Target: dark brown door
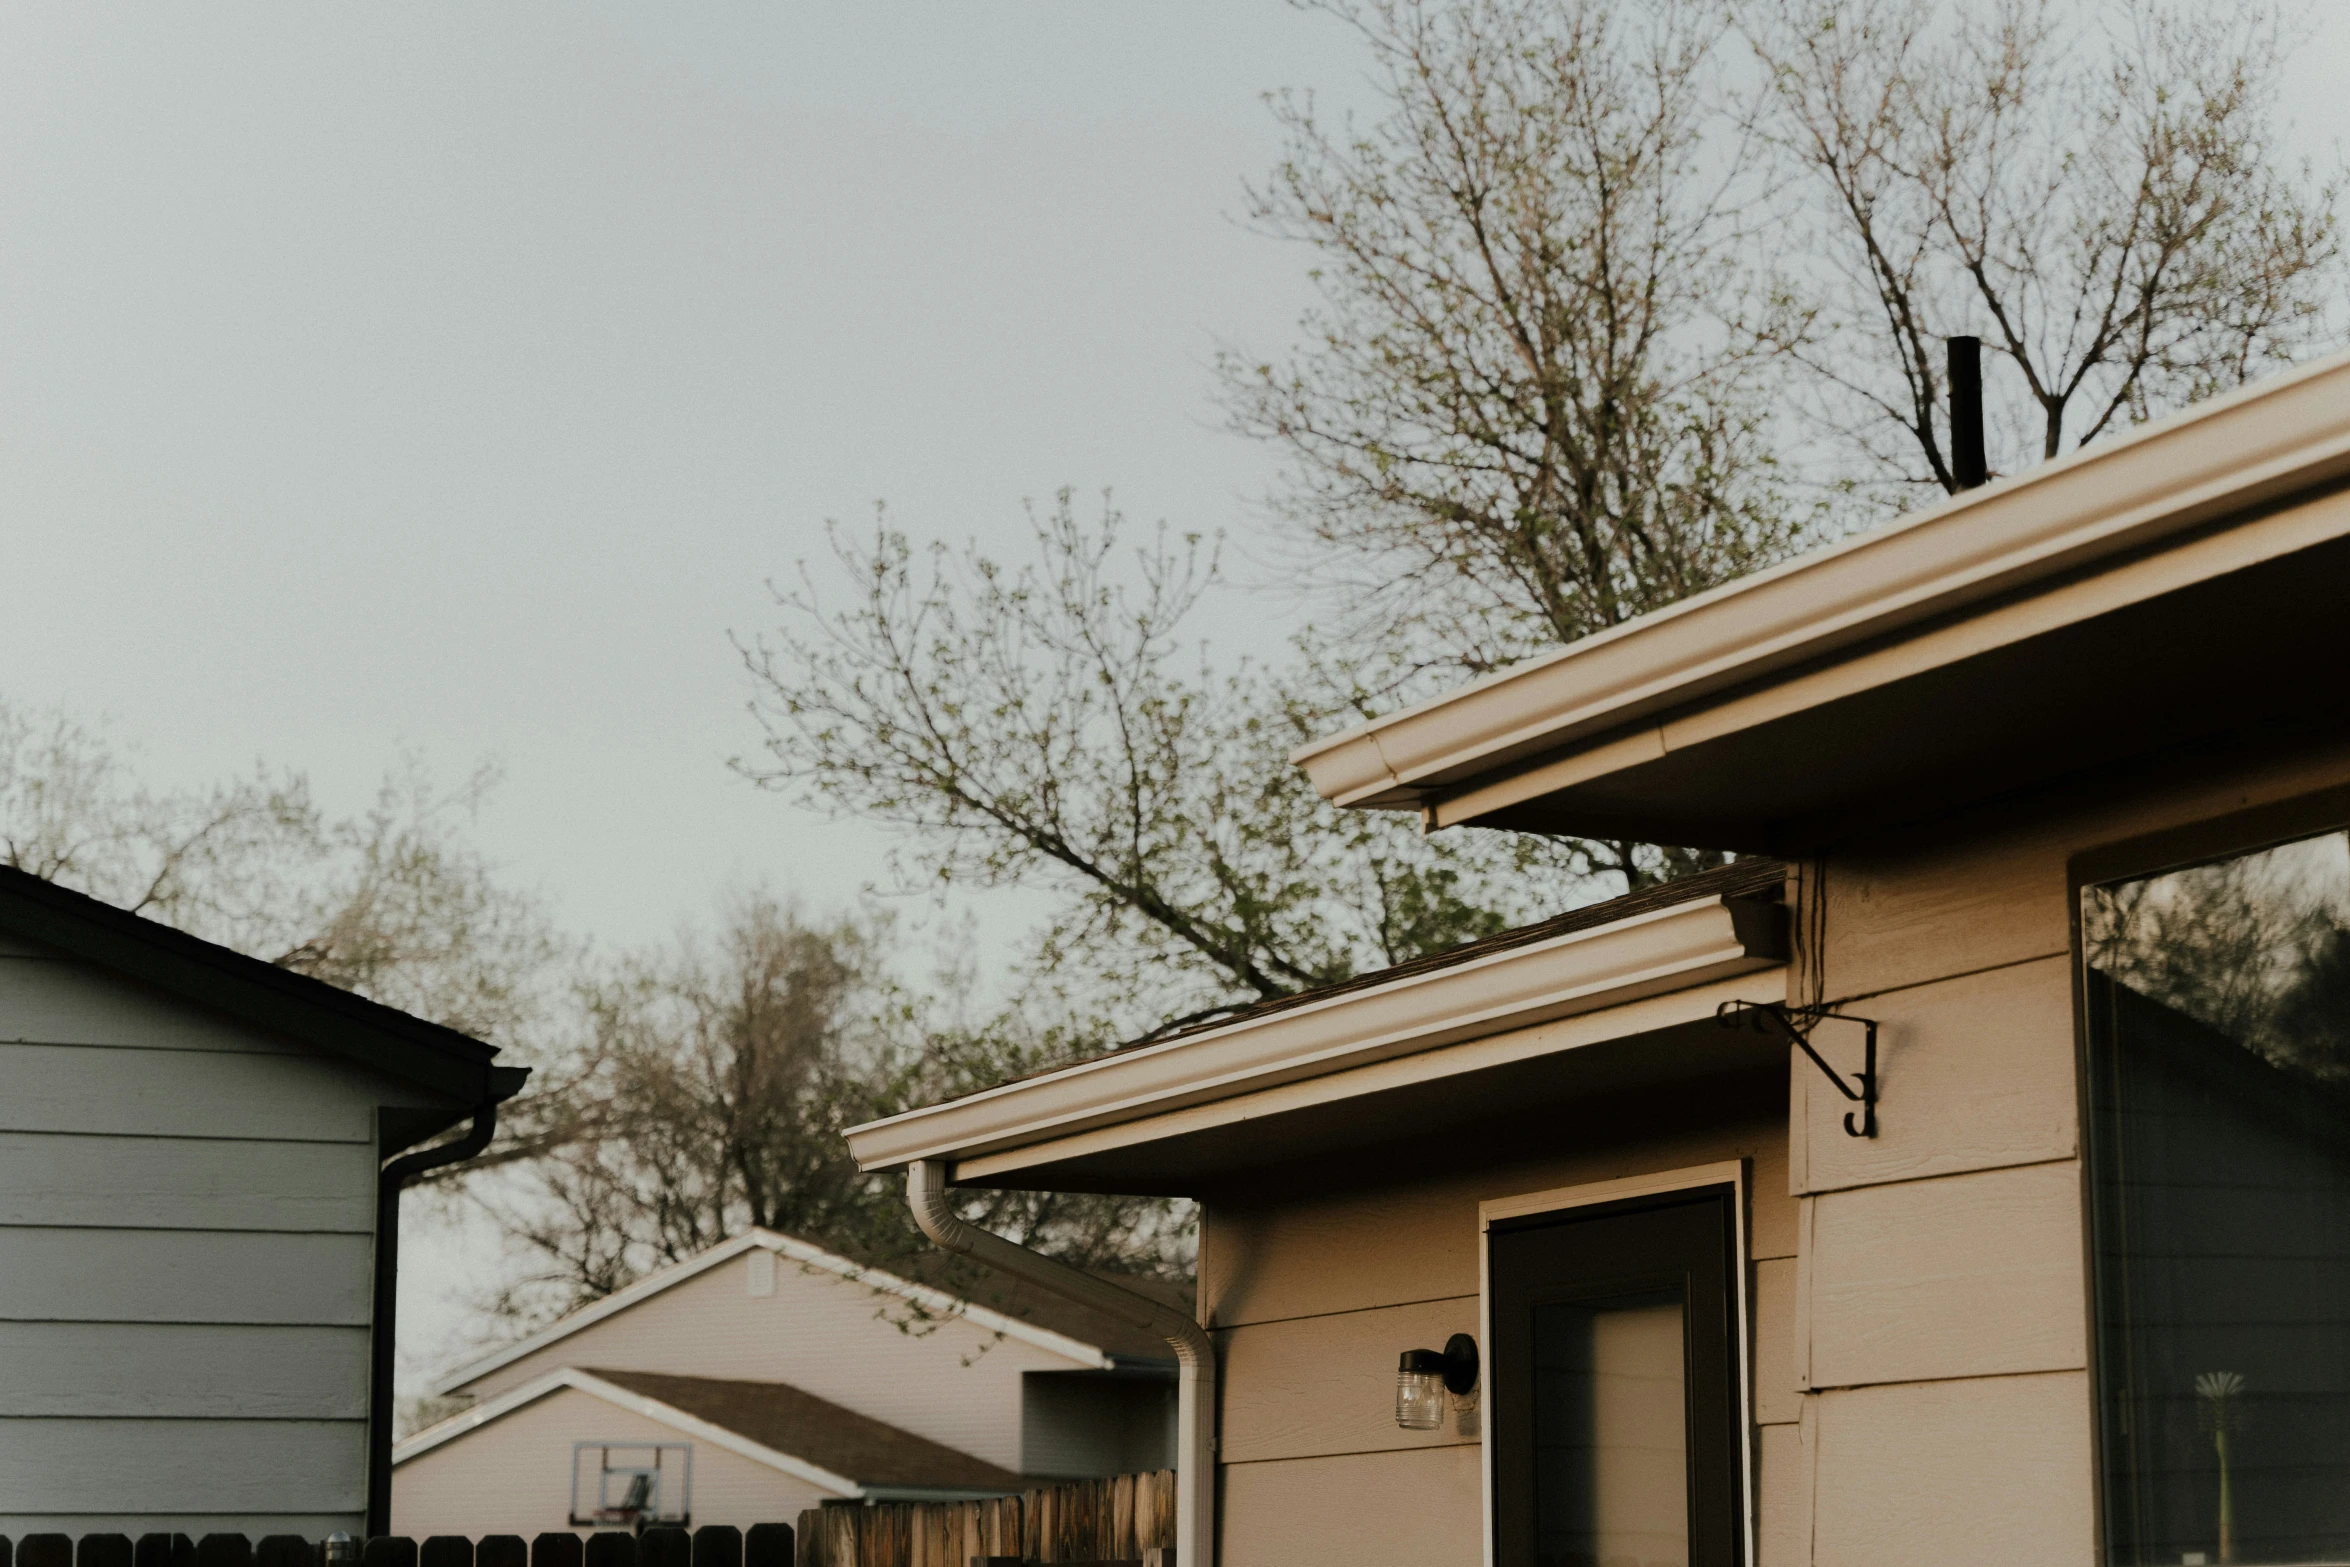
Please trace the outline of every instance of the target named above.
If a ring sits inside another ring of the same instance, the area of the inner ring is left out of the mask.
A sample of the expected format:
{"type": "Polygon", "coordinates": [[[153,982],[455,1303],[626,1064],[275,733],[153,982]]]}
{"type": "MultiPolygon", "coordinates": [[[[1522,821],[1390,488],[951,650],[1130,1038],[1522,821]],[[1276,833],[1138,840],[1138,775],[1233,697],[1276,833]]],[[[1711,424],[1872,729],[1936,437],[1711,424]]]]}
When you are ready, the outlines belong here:
{"type": "Polygon", "coordinates": [[[1737,1191],[1728,1184],[1494,1222],[1488,1233],[1491,1302],[1490,1405],[1497,1567],[1742,1567],[1745,1546],[1742,1421],[1742,1333],[1737,1310],[1737,1191]]]}

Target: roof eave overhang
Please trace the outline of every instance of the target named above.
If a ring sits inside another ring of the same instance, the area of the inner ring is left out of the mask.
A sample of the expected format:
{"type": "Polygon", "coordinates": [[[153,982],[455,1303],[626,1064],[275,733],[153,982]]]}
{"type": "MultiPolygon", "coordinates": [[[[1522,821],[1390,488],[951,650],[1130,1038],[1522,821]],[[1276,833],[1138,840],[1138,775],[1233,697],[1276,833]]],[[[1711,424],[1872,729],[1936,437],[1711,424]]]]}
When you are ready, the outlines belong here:
{"type": "Polygon", "coordinates": [[[496,1064],[497,1047],[317,979],[282,969],[24,873],[11,871],[0,888],[0,933],[35,942],[221,1014],[391,1075],[467,1107],[506,1100],[519,1091],[529,1072],[496,1064]]]}
{"type": "MultiPolygon", "coordinates": [[[[2184,539],[2231,517],[2350,483],[2350,355],[2340,355],[2244,389],[2001,482],[1945,501],[1851,540],[1713,590],[1376,721],[1302,747],[1292,755],[1324,797],[1341,806],[1422,810],[1435,826],[1475,819],[1528,796],[1515,777],[1545,765],[1576,779],[1632,767],[1665,753],[1668,721],[1683,720],[1730,695],[1776,714],[1787,702],[1766,700],[1774,681],[1821,678],[1822,668],[1929,628],[1944,631],[1969,614],[2184,539]]],[[[2198,565],[2214,573],[2241,565],[2223,548],[2198,565]]],[[[2076,608],[2094,614],[2102,600],[2089,593],[2076,608]]]]}
{"type": "MultiPolygon", "coordinates": [[[[926,1158],[948,1160],[958,1176],[999,1175],[1073,1139],[1134,1144],[1175,1129],[1182,1114],[1319,1083],[1338,1093],[1361,1069],[1563,1019],[1601,1013],[1669,993],[1701,994],[1714,984],[1778,967],[1787,958],[1784,910],[1778,903],[1716,895],[1409,976],[1208,1031],[1116,1054],[954,1101],[850,1129],[850,1151],[865,1171],[895,1169],[926,1158]]],[[[1656,1026],[1645,1014],[1625,1031],[1656,1026]]]]}

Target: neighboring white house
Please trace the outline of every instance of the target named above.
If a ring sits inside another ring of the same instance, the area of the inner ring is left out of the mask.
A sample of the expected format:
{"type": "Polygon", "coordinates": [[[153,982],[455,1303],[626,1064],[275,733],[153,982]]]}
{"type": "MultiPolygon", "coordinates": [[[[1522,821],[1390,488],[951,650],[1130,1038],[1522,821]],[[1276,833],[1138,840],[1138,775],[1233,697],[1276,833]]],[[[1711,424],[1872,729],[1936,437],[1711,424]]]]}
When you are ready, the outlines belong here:
{"type": "Polygon", "coordinates": [[[677,1512],[683,1462],[692,1463],[691,1513],[696,1524],[786,1520],[822,1498],[997,1493],[1032,1479],[1114,1474],[1167,1467],[1173,1456],[1174,1370],[1164,1341],[990,1273],[942,1277],[936,1286],[860,1264],[795,1237],[755,1230],[661,1271],[447,1377],[435,1391],[475,1399],[473,1408],[404,1442],[396,1452],[393,1523],[399,1533],[515,1533],[588,1526],[597,1504],[625,1496],[628,1475],[658,1467],[662,1509],[677,1512]],[[657,1466],[642,1455],[665,1444],[672,1455],[657,1466]]]}
{"type": "Polygon", "coordinates": [[[389,1462],[388,1363],[371,1359],[380,1285],[376,1240],[384,1158],[472,1117],[481,1129],[527,1074],[492,1065],[492,1046],[205,942],[16,871],[0,867],[0,1534],[176,1531],[311,1534],[364,1527],[372,1441],[389,1462]]]}
{"type": "Polygon", "coordinates": [[[783,1384],[565,1367],[508,1392],[401,1445],[395,1485],[394,1533],[535,1534],[566,1528],[789,1522],[825,1501],[988,1496],[1020,1489],[1023,1477],[783,1384]]]}

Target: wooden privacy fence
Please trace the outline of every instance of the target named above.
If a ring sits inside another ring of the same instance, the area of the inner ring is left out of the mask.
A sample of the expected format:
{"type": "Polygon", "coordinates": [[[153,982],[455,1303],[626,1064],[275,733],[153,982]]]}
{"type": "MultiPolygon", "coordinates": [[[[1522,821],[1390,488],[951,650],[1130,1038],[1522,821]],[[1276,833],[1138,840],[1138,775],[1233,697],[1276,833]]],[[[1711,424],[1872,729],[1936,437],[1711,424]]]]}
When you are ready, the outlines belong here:
{"type": "Polygon", "coordinates": [[[800,1567],[970,1567],[977,1562],[1070,1564],[1113,1563],[1174,1567],[1176,1478],[1173,1470],[1073,1481],[1010,1496],[959,1502],[835,1503],[799,1514],[800,1567]]]}
{"type": "Polygon", "coordinates": [[[789,1524],[767,1522],[744,1531],[730,1526],[646,1529],[641,1535],[605,1530],[583,1538],[573,1532],[544,1532],[528,1542],[516,1535],[426,1537],[378,1536],[361,1542],[344,1535],[321,1542],[297,1535],[267,1535],[256,1545],[243,1534],[143,1534],[135,1540],[125,1534],[31,1534],[16,1542],[0,1535],[0,1567],[795,1567],[794,1531],[789,1524]]]}

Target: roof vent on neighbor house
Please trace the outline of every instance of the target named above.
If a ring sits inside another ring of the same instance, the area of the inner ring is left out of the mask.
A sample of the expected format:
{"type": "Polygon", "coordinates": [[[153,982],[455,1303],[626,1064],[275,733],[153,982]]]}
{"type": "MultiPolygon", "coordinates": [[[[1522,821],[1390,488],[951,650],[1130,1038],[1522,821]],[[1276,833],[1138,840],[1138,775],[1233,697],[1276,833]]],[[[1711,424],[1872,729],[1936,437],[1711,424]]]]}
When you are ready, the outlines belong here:
{"type": "Polygon", "coordinates": [[[1988,474],[1985,454],[1979,337],[1967,335],[1947,339],[1947,377],[1950,390],[1949,418],[1953,492],[1970,490],[1987,482],[1988,474]]]}

